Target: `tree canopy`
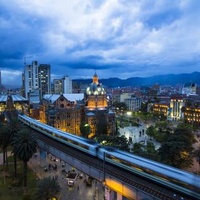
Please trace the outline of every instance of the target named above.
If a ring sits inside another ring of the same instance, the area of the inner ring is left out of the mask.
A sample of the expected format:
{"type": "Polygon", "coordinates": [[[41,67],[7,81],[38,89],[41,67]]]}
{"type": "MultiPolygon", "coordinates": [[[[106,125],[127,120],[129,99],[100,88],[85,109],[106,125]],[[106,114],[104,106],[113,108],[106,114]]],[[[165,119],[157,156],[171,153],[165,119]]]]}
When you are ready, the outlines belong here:
{"type": "Polygon", "coordinates": [[[173,166],[179,168],[186,168],[192,165],[192,156],[193,149],[192,145],[194,141],[194,137],[191,130],[189,128],[181,126],[180,126],[176,128],[175,127],[174,133],[169,135],[169,136],[166,141],[161,144],[161,146],[159,150],[159,154],[162,162],[173,166]]]}
{"type": "Polygon", "coordinates": [[[24,175],[23,173],[24,179],[24,187],[28,186],[27,185],[27,163],[32,156],[37,150],[37,143],[35,134],[30,130],[26,129],[22,129],[21,131],[15,133],[13,137],[12,143],[13,147],[13,151],[16,156],[21,160],[23,161],[24,165],[24,175]]]}
{"type": "Polygon", "coordinates": [[[124,151],[128,151],[129,153],[129,142],[125,136],[119,136],[115,137],[107,135],[99,135],[101,136],[97,136],[96,139],[95,137],[96,141],[105,146],[111,146],[117,149],[123,150],[124,151]]]}
{"type": "Polygon", "coordinates": [[[46,177],[38,181],[37,185],[36,198],[37,199],[43,200],[47,200],[51,199],[57,195],[57,193],[58,195],[61,189],[60,186],[57,181],[56,179],[50,177],[46,177]]]}

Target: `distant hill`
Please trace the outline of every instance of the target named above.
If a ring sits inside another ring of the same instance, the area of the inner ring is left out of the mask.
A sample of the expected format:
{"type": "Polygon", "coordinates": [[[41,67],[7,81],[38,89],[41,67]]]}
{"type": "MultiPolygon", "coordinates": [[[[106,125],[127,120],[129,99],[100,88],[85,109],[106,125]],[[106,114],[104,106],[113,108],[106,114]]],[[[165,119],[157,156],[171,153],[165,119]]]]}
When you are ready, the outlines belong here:
{"type": "MultiPolygon", "coordinates": [[[[138,77],[134,77],[126,79],[113,78],[103,79],[100,78],[99,82],[103,84],[105,86],[113,88],[116,87],[120,87],[133,86],[131,87],[138,86],[150,86],[154,84],[165,85],[169,85],[184,84],[189,82],[193,82],[197,84],[198,85],[200,85],[200,72],[194,72],[190,74],[183,73],[181,74],[176,74],[160,75],[143,78],[138,77]]],[[[91,83],[93,81],[90,79],[76,79],[72,81],[74,82],[72,83],[80,85],[85,84],[87,85],[91,83]]]]}
{"type": "MultiPolygon", "coordinates": [[[[180,74],[176,74],[160,75],[142,78],[140,77],[134,77],[126,79],[112,78],[105,79],[101,79],[101,77],[98,78],[100,78],[99,82],[103,84],[104,86],[112,88],[119,87],[125,87],[132,86],[130,87],[141,86],[150,86],[154,84],[165,85],[169,85],[184,84],[189,82],[193,82],[197,84],[198,85],[200,85],[200,72],[195,72],[188,74],[184,73],[180,74]]],[[[89,79],[76,79],[72,80],[74,86],[75,85],[89,85],[92,81],[92,77],[89,79]]],[[[7,89],[13,89],[20,88],[20,86],[12,85],[5,85],[3,86],[7,89]]]]}

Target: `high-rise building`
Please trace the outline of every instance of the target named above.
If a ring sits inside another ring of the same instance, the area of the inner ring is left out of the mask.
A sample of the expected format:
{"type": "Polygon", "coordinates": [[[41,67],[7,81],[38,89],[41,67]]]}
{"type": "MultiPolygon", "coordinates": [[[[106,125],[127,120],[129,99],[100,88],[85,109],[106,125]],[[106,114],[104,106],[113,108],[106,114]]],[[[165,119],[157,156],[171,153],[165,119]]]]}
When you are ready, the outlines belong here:
{"type": "Polygon", "coordinates": [[[53,88],[54,88],[53,90],[54,94],[71,94],[72,92],[72,80],[67,76],[65,76],[61,79],[54,79],[53,82],[53,88]]]}
{"type": "Polygon", "coordinates": [[[53,93],[56,94],[62,94],[62,90],[63,92],[62,88],[63,84],[62,86],[62,79],[54,79],[53,82],[53,93]]]}
{"type": "Polygon", "coordinates": [[[37,90],[39,89],[38,80],[38,63],[37,61],[33,61],[31,65],[25,65],[25,67],[23,76],[24,92],[25,98],[28,99],[30,92],[37,89],[37,90]]]}
{"type": "Polygon", "coordinates": [[[64,76],[62,80],[63,80],[63,93],[66,94],[71,94],[72,92],[72,81],[68,76],[64,76]]]}
{"type": "Polygon", "coordinates": [[[23,76],[23,80],[24,96],[25,98],[30,100],[30,104],[31,103],[30,94],[38,94],[39,96],[37,97],[34,95],[34,101],[36,101],[36,99],[41,100],[43,94],[50,94],[51,89],[50,91],[51,86],[50,81],[50,65],[44,64],[38,65],[38,63],[37,61],[33,61],[31,65],[25,65],[24,73],[23,76]]]}
{"type": "Polygon", "coordinates": [[[40,64],[38,68],[38,75],[39,81],[40,97],[42,98],[44,94],[50,94],[51,92],[51,84],[50,75],[51,77],[50,68],[51,70],[50,65],[46,64],[40,64]]]}

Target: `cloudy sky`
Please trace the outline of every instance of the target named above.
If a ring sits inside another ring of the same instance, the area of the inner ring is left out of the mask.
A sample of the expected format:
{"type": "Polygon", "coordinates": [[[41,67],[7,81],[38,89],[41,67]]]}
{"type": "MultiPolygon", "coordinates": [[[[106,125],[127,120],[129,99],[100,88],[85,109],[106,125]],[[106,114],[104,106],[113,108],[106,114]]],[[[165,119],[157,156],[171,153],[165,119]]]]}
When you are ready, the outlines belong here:
{"type": "Polygon", "coordinates": [[[72,0],[35,0],[31,1],[23,0],[0,0],[0,68],[2,75],[2,80],[3,84],[21,84],[21,74],[24,68],[24,62],[30,65],[33,60],[37,60],[41,64],[51,64],[52,78],[59,78],[67,74],[71,79],[82,78],[91,78],[96,70],[99,78],[119,77],[123,79],[131,77],[146,77],[159,74],[180,73],[190,73],[194,71],[200,71],[200,0],[72,0]]]}

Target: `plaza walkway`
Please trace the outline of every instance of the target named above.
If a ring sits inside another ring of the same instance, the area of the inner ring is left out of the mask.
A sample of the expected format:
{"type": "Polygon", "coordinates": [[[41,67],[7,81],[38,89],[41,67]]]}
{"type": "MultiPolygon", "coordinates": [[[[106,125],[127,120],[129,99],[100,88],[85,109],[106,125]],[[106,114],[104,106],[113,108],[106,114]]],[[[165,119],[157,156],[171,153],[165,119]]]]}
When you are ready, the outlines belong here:
{"type": "Polygon", "coordinates": [[[37,155],[33,156],[29,162],[29,167],[32,168],[38,178],[41,179],[44,177],[52,177],[57,178],[58,182],[61,187],[61,193],[59,197],[59,200],[64,200],[68,199],[75,200],[104,200],[104,189],[103,184],[95,180],[92,181],[92,185],[91,186],[87,186],[85,179],[86,175],[85,175],[81,172],[75,169],[71,166],[57,159],[50,155],[48,155],[45,161],[45,162],[40,160],[40,158],[37,153],[37,155]],[[72,170],[73,169],[75,173],[82,174],[83,174],[83,177],[78,177],[76,183],[72,186],[68,186],[66,176],[62,171],[66,171],[67,172],[72,170]]]}
{"type": "MultiPolygon", "coordinates": [[[[47,156],[45,163],[46,163],[47,169],[50,163],[50,166],[57,166],[56,170],[52,168],[46,170],[44,166],[43,168],[44,162],[41,163],[39,156],[37,154],[32,157],[28,163],[29,167],[35,172],[37,179],[41,179],[45,177],[52,177],[57,178],[59,184],[61,188],[61,192],[59,196],[59,200],[68,200],[66,199],[75,200],[104,200],[104,189],[103,184],[95,180],[92,181],[92,185],[91,186],[87,186],[85,180],[84,182],[85,177],[84,173],[82,178],[78,177],[78,178],[74,186],[68,186],[66,176],[62,171],[65,169],[65,171],[69,171],[72,170],[72,166],[62,162],[58,159],[51,159],[52,157],[51,155],[47,156]]],[[[4,164],[3,163],[3,153],[0,153],[0,165],[4,164]]],[[[76,170],[75,169],[75,173],[82,174],[80,171],[76,170]]],[[[10,156],[12,152],[8,152],[8,156],[10,156]]]]}

